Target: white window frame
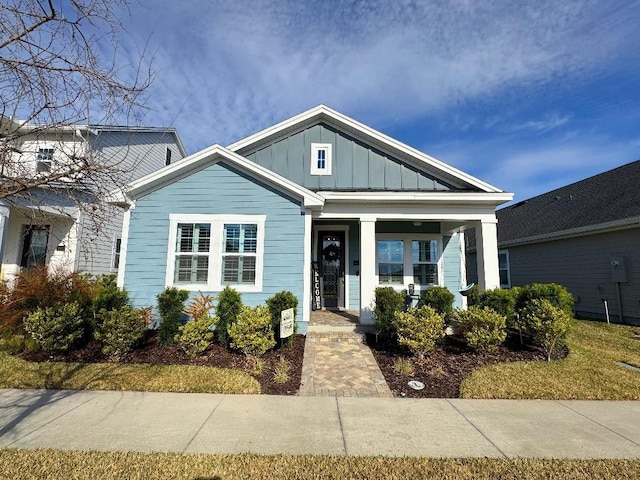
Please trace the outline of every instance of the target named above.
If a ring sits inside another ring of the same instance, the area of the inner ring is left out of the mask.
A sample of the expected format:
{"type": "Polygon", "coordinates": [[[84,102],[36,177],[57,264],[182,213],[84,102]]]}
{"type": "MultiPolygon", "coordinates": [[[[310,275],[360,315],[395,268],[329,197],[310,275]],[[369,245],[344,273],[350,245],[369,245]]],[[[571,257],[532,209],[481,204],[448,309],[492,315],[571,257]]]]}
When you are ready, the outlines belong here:
{"type": "MultiPolygon", "coordinates": [[[[504,269],[507,273],[507,282],[506,284],[500,283],[501,288],[511,288],[510,269],[510,264],[509,251],[507,250],[499,250],[498,253],[498,265],[499,273],[504,269]],[[500,268],[500,255],[501,255],[504,254],[506,258],[506,269],[500,268]]],[[[500,279],[500,274],[499,277],[500,279]]]]}
{"type": "Polygon", "coordinates": [[[311,146],[310,169],[310,174],[317,176],[327,176],[332,174],[332,144],[328,143],[312,143],[311,146]],[[325,164],[323,169],[318,166],[318,152],[323,151],[325,152],[325,164]]]}
{"type": "MultiPolygon", "coordinates": [[[[443,265],[443,247],[442,236],[425,234],[408,234],[402,233],[398,234],[390,233],[378,233],[376,237],[375,267],[376,277],[376,284],[379,286],[391,286],[395,288],[408,288],[408,285],[414,283],[412,249],[412,241],[417,240],[433,240],[437,242],[438,254],[438,258],[436,262],[438,273],[437,281],[439,286],[444,286],[443,265]],[[387,283],[380,284],[378,250],[377,246],[379,240],[399,240],[403,241],[403,256],[404,262],[403,281],[403,285],[387,283]]],[[[421,285],[415,284],[416,294],[421,291],[421,285]]]]}
{"type": "Polygon", "coordinates": [[[169,214],[169,237],[165,286],[178,288],[190,291],[209,291],[214,292],[223,290],[227,285],[241,292],[261,292],[263,287],[264,245],[266,215],[228,215],[206,214],[169,214]],[[223,284],[222,279],[222,267],[224,228],[224,224],[255,224],[257,228],[256,263],[255,270],[255,284],[223,284]],[[209,263],[206,283],[174,283],[175,269],[176,248],[178,223],[211,224],[211,234],[210,249],[208,253],[209,263]]]}

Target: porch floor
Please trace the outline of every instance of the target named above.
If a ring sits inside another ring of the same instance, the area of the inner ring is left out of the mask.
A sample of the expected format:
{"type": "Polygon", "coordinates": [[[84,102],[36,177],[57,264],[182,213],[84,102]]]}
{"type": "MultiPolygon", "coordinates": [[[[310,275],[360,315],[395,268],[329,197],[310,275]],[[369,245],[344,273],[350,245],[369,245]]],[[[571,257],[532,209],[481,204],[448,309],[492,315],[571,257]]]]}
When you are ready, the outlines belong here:
{"type": "Polygon", "coordinates": [[[391,393],[370,349],[365,343],[364,331],[370,330],[372,327],[360,326],[357,312],[324,310],[312,312],[305,345],[300,396],[342,396],[365,397],[392,397],[391,393]]]}

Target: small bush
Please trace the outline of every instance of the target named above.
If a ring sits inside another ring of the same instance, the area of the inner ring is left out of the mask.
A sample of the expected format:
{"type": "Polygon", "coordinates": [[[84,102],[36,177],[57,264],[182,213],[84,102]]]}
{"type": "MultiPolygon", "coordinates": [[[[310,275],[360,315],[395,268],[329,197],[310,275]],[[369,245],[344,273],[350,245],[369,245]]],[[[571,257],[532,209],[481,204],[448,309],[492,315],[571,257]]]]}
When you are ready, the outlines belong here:
{"type": "Polygon", "coordinates": [[[506,320],[504,316],[487,307],[481,308],[473,305],[466,310],[459,310],[456,314],[459,324],[460,330],[468,345],[475,350],[482,353],[486,353],[494,351],[506,338],[506,320]]]}
{"type": "Polygon", "coordinates": [[[407,348],[420,359],[424,358],[424,355],[435,347],[436,343],[444,337],[444,316],[436,311],[433,307],[425,305],[419,308],[410,308],[405,312],[396,312],[393,322],[398,338],[398,343],[407,348]]]}
{"type": "Polygon", "coordinates": [[[101,275],[94,280],[94,291],[93,308],[96,314],[102,310],[117,310],[129,304],[129,296],[127,291],[118,287],[116,283],[116,275],[101,275]]]}
{"type": "Polygon", "coordinates": [[[158,333],[161,344],[166,346],[174,343],[176,335],[181,324],[181,318],[184,307],[184,303],[187,299],[189,294],[186,290],[179,290],[174,287],[167,287],[162,293],[157,295],[158,305],[161,321],[158,333]]]}
{"type": "MultiPolygon", "coordinates": [[[[298,299],[291,291],[281,291],[268,298],[266,302],[271,315],[272,326],[274,331],[274,337],[277,346],[281,342],[280,334],[281,311],[291,308],[295,309],[294,310],[294,334],[297,329],[297,325],[295,322],[295,318],[297,318],[298,299]]],[[[286,339],[285,344],[290,347],[293,343],[295,337],[291,336],[286,339]]]]}
{"type": "Polygon", "coordinates": [[[141,341],[148,329],[140,310],[135,309],[127,305],[118,308],[110,310],[103,309],[98,312],[99,328],[95,333],[96,339],[102,343],[102,352],[106,355],[118,357],[129,352],[141,341]]]}
{"type": "Polygon", "coordinates": [[[264,360],[258,357],[252,356],[247,356],[247,367],[251,376],[261,376],[264,372],[265,367],[266,365],[264,360]]]}
{"type": "Polygon", "coordinates": [[[569,332],[572,322],[571,316],[561,309],[553,305],[549,300],[543,299],[536,299],[529,302],[527,306],[522,313],[522,322],[526,331],[532,336],[534,343],[542,347],[547,356],[547,360],[551,361],[551,355],[558,346],[564,345],[566,337],[569,332]]]}
{"type": "Polygon", "coordinates": [[[290,378],[289,373],[291,368],[289,362],[283,357],[281,357],[276,366],[274,370],[273,379],[276,384],[283,384],[287,382],[290,378]]]}
{"type": "Polygon", "coordinates": [[[214,336],[212,327],[216,324],[216,319],[206,314],[202,314],[197,320],[192,320],[179,327],[179,332],[176,336],[175,340],[185,352],[188,355],[193,358],[202,353],[210,346],[214,336]]]}
{"type": "Polygon", "coordinates": [[[0,340],[0,350],[4,351],[12,355],[20,353],[24,350],[25,343],[25,339],[23,335],[6,335],[6,337],[0,340]]]}
{"type": "Polygon", "coordinates": [[[516,313],[515,306],[520,294],[520,287],[514,287],[509,289],[504,289],[498,288],[481,292],[478,297],[478,301],[476,305],[481,308],[486,307],[491,309],[505,317],[506,321],[508,327],[516,327],[516,313]]]}
{"type": "Polygon", "coordinates": [[[392,287],[379,287],[375,289],[375,301],[374,316],[375,326],[380,339],[384,343],[394,343],[397,339],[396,331],[394,325],[394,317],[397,312],[402,312],[405,304],[405,297],[403,293],[395,291],[392,287]]]}
{"type": "Polygon", "coordinates": [[[419,307],[426,305],[433,307],[438,312],[446,317],[450,315],[453,310],[454,294],[445,287],[437,286],[429,288],[422,293],[420,298],[419,307]]]}
{"type": "Polygon", "coordinates": [[[229,327],[236,322],[236,320],[242,309],[243,305],[241,297],[241,294],[227,285],[220,294],[218,300],[218,304],[216,310],[218,321],[216,332],[218,340],[222,345],[229,346],[229,327]]]}
{"type": "Polygon", "coordinates": [[[516,304],[516,312],[520,314],[525,309],[531,301],[536,300],[546,299],[555,307],[560,309],[570,316],[573,316],[573,311],[574,301],[573,297],[565,287],[561,285],[552,283],[547,284],[535,283],[521,288],[516,304]]]}
{"type": "Polygon", "coordinates": [[[85,333],[85,322],[81,315],[80,308],[77,302],[73,302],[68,304],[62,304],[52,307],[38,308],[24,320],[24,326],[26,330],[42,349],[51,352],[66,352],[76,345],[83,337],[85,333]]]}
{"type": "Polygon", "coordinates": [[[254,308],[244,306],[234,322],[227,326],[231,347],[242,352],[246,355],[261,355],[275,346],[275,342],[272,329],[270,312],[266,306],[257,306],[254,308]]]}
{"type": "Polygon", "coordinates": [[[393,363],[393,371],[398,374],[406,376],[412,376],[414,373],[414,368],[413,364],[411,360],[406,358],[396,358],[393,363]]]}

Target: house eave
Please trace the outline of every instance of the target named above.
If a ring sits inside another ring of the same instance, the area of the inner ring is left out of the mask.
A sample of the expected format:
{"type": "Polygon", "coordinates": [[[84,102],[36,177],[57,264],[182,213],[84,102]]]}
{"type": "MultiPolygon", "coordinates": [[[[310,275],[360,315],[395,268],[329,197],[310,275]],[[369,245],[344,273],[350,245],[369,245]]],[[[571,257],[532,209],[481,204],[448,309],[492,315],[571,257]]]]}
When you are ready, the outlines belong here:
{"type": "Polygon", "coordinates": [[[402,191],[386,192],[350,192],[318,191],[317,194],[321,196],[328,202],[373,203],[413,203],[462,204],[490,205],[496,207],[513,199],[514,193],[498,192],[457,192],[453,191],[429,192],[406,192],[402,191]]]}

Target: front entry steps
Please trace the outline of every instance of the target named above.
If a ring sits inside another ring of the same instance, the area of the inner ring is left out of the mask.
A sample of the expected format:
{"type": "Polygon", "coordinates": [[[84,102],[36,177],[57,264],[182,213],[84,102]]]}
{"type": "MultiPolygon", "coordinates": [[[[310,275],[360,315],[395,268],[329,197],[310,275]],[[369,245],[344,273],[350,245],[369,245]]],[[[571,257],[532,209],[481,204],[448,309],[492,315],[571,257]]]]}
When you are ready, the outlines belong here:
{"type": "Polygon", "coordinates": [[[344,312],[322,312],[313,312],[306,339],[300,391],[299,396],[393,397],[370,349],[365,342],[365,331],[369,331],[372,327],[360,326],[355,315],[344,312]]]}

